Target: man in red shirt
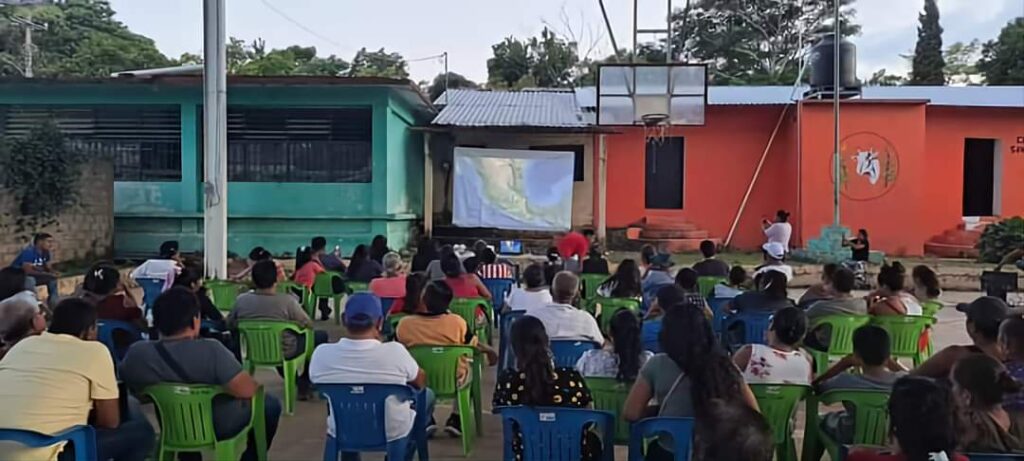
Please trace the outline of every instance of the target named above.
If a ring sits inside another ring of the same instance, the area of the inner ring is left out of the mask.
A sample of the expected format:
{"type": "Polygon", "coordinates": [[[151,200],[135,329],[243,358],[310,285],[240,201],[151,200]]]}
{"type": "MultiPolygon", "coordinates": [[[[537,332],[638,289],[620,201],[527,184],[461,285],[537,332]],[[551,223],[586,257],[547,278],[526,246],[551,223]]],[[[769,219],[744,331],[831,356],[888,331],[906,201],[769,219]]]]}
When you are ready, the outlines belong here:
{"type": "Polygon", "coordinates": [[[571,231],[567,233],[563,232],[556,233],[556,246],[563,261],[570,261],[575,255],[581,263],[588,253],[590,244],[590,239],[593,235],[593,230],[585,229],[582,233],[571,231]]]}

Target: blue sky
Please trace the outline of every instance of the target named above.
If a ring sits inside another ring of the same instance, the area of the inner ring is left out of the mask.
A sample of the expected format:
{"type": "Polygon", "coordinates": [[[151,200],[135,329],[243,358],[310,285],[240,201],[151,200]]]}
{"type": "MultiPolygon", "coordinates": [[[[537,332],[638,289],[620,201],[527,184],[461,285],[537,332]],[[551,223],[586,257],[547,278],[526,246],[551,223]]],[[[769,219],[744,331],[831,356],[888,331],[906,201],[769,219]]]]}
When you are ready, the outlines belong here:
{"type": "MultiPolygon", "coordinates": [[[[371,1],[339,0],[228,0],[228,34],[249,41],[259,36],[272,48],[295,44],[316,46],[321,55],[334,54],[349,60],[361,46],[373,49],[382,47],[402,53],[410,61],[448,51],[450,69],[478,81],[486,80],[486,60],[491,54],[490,46],[507,36],[526,37],[538,34],[546,23],[565,34],[571,29],[578,40],[600,58],[612,50],[596,0],[381,0],[371,1]],[[282,18],[274,9],[290,17],[302,27],[282,18]]],[[[884,66],[891,73],[906,73],[907,65],[899,55],[911,52],[915,44],[917,17],[924,0],[857,0],[858,21],[863,27],[862,35],[853,40],[858,47],[858,73],[863,77],[884,66]]],[[[202,52],[202,0],[111,0],[118,18],[135,31],[151,37],[165,54],[177,56],[184,52],[202,52]]],[[[1008,21],[1024,14],[1024,0],[938,0],[945,32],[944,43],[993,38],[1008,21]]],[[[630,44],[632,0],[605,0],[619,46],[630,44]]],[[[663,27],[665,3],[660,0],[642,1],[640,27],[645,28],[663,27]]],[[[413,80],[428,79],[441,72],[444,67],[436,60],[425,60],[409,64],[413,80]]],[[[674,0],[680,7],[684,0],[674,0]]]]}

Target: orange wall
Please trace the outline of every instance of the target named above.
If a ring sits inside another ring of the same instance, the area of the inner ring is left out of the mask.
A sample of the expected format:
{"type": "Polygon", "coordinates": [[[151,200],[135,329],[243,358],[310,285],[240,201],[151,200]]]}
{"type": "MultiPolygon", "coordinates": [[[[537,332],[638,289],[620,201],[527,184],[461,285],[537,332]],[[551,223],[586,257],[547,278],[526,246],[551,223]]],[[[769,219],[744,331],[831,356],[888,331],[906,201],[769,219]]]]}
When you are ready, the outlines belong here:
{"type": "MultiPolygon", "coordinates": [[[[661,215],[673,214],[687,219],[710,232],[712,236],[723,238],[727,235],[743,196],[782,110],[783,106],[710,106],[706,115],[707,124],[700,127],[674,127],[671,136],[684,136],[684,191],[683,210],[672,212],[657,210],[652,212],[661,215]]],[[[796,107],[790,106],[737,229],[733,244],[742,248],[754,248],[764,240],[758,224],[762,218],[772,216],[778,208],[794,209],[796,205],[796,107]]],[[[608,228],[622,228],[641,220],[646,214],[644,196],[645,165],[643,129],[624,127],[622,134],[607,135],[608,169],[608,228]]]]}

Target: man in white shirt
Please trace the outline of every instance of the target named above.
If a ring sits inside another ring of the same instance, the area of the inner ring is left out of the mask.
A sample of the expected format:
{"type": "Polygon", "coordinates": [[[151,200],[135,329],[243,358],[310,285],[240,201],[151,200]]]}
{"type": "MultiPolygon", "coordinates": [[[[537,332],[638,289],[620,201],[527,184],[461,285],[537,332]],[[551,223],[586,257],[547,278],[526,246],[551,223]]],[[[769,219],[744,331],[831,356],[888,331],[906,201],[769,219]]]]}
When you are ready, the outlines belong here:
{"type": "MultiPolygon", "coordinates": [[[[343,319],[348,335],[336,343],[324,344],[316,348],[312,356],[309,371],[311,381],[315,384],[408,384],[417,389],[425,389],[428,415],[433,413],[434,393],[425,388],[426,375],[402,344],[397,342],[381,343],[380,336],[382,321],[382,310],[379,298],[369,293],[358,293],[350,297],[346,304],[343,319]]],[[[389,397],[386,408],[386,433],[389,441],[405,437],[412,429],[417,412],[409,404],[389,397]]],[[[335,432],[334,416],[329,413],[327,422],[328,434],[333,436],[335,432]]]]}
{"type": "Polygon", "coordinates": [[[768,243],[780,243],[788,253],[792,232],[792,226],[788,221],[790,214],[784,210],[778,210],[776,216],[775,223],[771,222],[766,219],[763,221],[762,226],[768,243]]]}
{"type": "Polygon", "coordinates": [[[782,273],[786,276],[787,282],[791,282],[794,276],[793,268],[784,262],[786,250],[784,246],[776,242],[769,242],[762,246],[765,262],[763,265],[757,267],[753,277],[756,281],[757,276],[767,271],[777,271],[782,273]]]}
{"type": "Polygon", "coordinates": [[[547,334],[551,340],[573,340],[592,341],[600,344],[604,344],[604,337],[594,317],[582,310],[576,308],[573,304],[579,293],[579,279],[574,273],[563,271],[556,274],[552,283],[552,290],[553,303],[543,306],[527,308],[525,314],[538,318],[544,324],[547,334]]]}

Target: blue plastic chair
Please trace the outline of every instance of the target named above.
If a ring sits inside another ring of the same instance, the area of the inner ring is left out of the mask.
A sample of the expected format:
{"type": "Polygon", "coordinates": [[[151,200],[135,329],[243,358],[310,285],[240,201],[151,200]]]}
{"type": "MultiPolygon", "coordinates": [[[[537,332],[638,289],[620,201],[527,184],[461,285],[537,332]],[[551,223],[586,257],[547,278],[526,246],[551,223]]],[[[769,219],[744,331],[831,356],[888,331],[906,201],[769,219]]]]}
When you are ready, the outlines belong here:
{"type": "Polygon", "coordinates": [[[105,345],[110,352],[115,364],[120,363],[127,351],[127,346],[123,349],[118,349],[115,343],[114,338],[115,333],[119,331],[126,332],[132,339],[131,343],[145,339],[142,331],[134,324],[125,321],[101,319],[97,322],[97,338],[101,343],[105,345]]]}
{"type": "Polygon", "coordinates": [[[551,340],[550,345],[554,363],[556,367],[566,367],[573,368],[580,357],[588,350],[601,348],[600,344],[587,341],[567,340],[551,340]]]}
{"type": "Polygon", "coordinates": [[[766,340],[765,335],[769,325],[772,314],[770,311],[765,313],[742,313],[731,316],[726,319],[723,325],[723,337],[729,337],[728,333],[737,323],[742,325],[743,338],[738,344],[729,344],[730,350],[739,346],[749,344],[765,344],[766,340]]]}
{"type": "Polygon", "coordinates": [[[157,298],[163,291],[165,283],[164,279],[144,278],[134,279],[144,291],[143,302],[144,314],[148,314],[151,309],[153,304],[157,298]]]}
{"type": "Polygon", "coordinates": [[[380,298],[383,313],[383,317],[386,318],[388,314],[396,299],[397,298],[380,298]]]}
{"type": "Polygon", "coordinates": [[[723,331],[723,326],[728,317],[728,314],[725,310],[725,305],[729,303],[733,298],[708,298],[707,303],[713,314],[712,323],[712,327],[715,333],[720,336],[723,331]]]}
{"type": "Polygon", "coordinates": [[[492,305],[496,311],[500,311],[504,306],[505,302],[505,298],[510,292],[517,282],[511,279],[481,279],[485,286],[492,295],[492,305]]]}
{"type": "Polygon", "coordinates": [[[16,429],[0,429],[0,441],[12,441],[30,448],[39,448],[48,447],[63,442],[70,442],[74,448],[75,461],[97,461],[97,457],[95,437],[95,431],[91,426],[78,425],[51,436],[32,431],[16,429]]]}
{"type": "Polygon", "coordinates": [[[339,453],[386,452],[389,460],[409,460],[413,451],[418,452],[420,461],[429,461],[427,437],[425,429],[430,417],[424,410],[426,406],[425,393],[404,385],[366,384],[316,384],[317,390],[326,398],[335,422],[335,436],[326,435],[323,461],[337,461],[339,453]],[[404,401],[413,401],[417,412],[413,428],[408,436],[388,442],[386,433],[385,410],[386,406],[385,401],[390,395],[404,401]]]}
{"type": "Polygon", "coordinates": [[[516,429],[522,435],[523,445],[523,461],[580,460],[583,434],[588,431],[591,424],[600,433],[603,446],[601,460],[614,461],[614,416],[609,412],[572,408],[512,406],[493,409],[502,419],[504,443],[503,460],[508,461],[515,461],[512,443],[516,429]]]}
{"type": "Polygon", "coordinates": [[[694,419],[677,417],[659,417],[655,418],[647,418],[633,424],[631,430],[628,461],[644,461],[644,450],[646,440],[662,435],[672,436],[673,444],[674,461],[689,461],[691,456],[691,450],[694,428],[694,419]]]}
{"type": "Polygon", "coordinates": [[[516,361],[511,347],[510,334],[512,324],[517,320],[525,315],[525,311],[514,311],[501,315],[499,326],[499,371],[503,371],[507,369],[514,369],[516,361]]]}

